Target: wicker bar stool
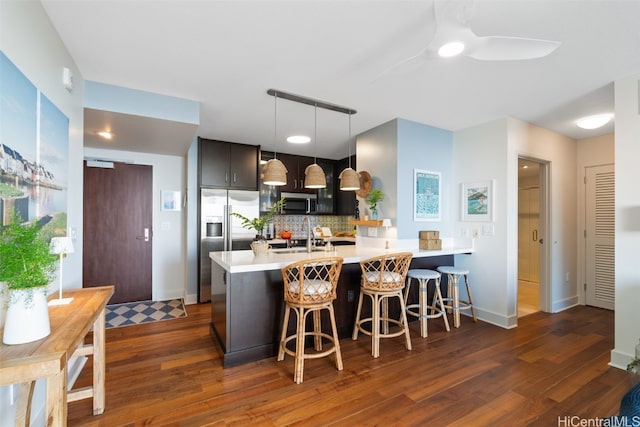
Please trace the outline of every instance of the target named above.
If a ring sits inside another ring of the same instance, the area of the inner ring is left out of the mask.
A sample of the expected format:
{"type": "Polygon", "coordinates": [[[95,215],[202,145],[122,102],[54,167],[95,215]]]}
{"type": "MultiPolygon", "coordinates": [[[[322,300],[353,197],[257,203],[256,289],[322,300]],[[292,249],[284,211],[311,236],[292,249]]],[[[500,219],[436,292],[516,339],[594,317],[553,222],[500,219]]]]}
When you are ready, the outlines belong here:
{"type": "Polygon", "coordinates": [[[335,352],[336,368],[342,371],[343,367],[335,318],[333,302],[336,298],[336,290],[343,261],[342,257],[327,257],[323,258],[309,259],[290,264],[281,269],[284,283],[284,289],[285,311],[277,360],[284,360],[285,353],[294,357],[294,382],[298,384],[303,383],[304,360],[325,357],[335,352]],[[331,325],[332,335],[322,332],[320,311],[324,309],[328,310],[331,325]],[[291,309],[296,313],[296,333],[287,337],[287,331],[291,309]],[[313,336],[315,352],[305,353],[305,340],[306,336],[313,336]],[[313,331],[306,332],[306,322],[308,313],[313,313],[313,331]],[[323,351],[323,338],[334,344],[328,349],[323,351]],[[295,339],[295,350],[287,349],[287,343],[295,339]]]}
{"type": "Polygon", "coordinates": [[[407,351],[412,349],[403,295],[402,294],[408,269],[413,255],[408,252],[387,254],[363,260],[360,263],[362,274],[361,286],[356,317],[352,339],[357,341],[358,333],[361,332],[372,337],[372,354],[374,358],[379,357],[379,339],[405,335],[407,351]],[[398,297],[400,304],[400,319],[393,319],[388,316],[388,298],[398,297]],[[370,296],[372,304],[372,317],[361,319],[361,314],[364,295],[370,296]],[[388,323],[399,325],[400,331],[388,332],[388,323]],[[371,323],[371,329],[367,330],[362,326],[366,323],[371,323]]]}
{"type": "Polygon", "coordinates": [[[404,299],[406,310],[408,314],[419,318],[421,338],[428,337],[427,320],[440,317],[443,317],[446,329],[449,333],[450,329],[440,288],[440,282],[441,274],[437,271],[426,269],[410,269],[407,274],[407,284],[405,291],[404,299]],[[418,282],[419,303],[407,305],[408,298],[412,279],[416,279],[418,282]],[[428,305],[428,287],[431,280],[435,287],[432,305],[428,305]]]}
{"type": "Polygon", "coordinates": [[[468,278],[469,270],[452,266],[441,266],[436,269],[443,274],[447,274],[448,278],[448,287],[447,298],[443,298],[446,302],[445,307],[453,311],[454,319],[454,327],[459,328],[460,326],[460,310],[470,310],[472,314],[473,320],[475,323],[477,320],[468,278]],[[460,278],[464,278],[468,297],[468,301],[460,300],[459,295],[459,284],[460,278]]]}

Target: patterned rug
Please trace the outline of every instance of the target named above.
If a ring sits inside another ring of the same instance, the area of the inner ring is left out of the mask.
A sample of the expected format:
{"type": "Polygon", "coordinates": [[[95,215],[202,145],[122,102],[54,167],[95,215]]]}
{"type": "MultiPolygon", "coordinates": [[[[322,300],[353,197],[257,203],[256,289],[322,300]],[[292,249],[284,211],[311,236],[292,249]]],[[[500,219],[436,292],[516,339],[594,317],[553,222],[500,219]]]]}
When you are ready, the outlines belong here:
{"type": "Polygon", "coordinates": [[[182,298],[165,301],[146,301],[129,303],[115,304],[106,306],[106,328],[118,327],[156,321],[173,319],[187,316],[182,298]]]}

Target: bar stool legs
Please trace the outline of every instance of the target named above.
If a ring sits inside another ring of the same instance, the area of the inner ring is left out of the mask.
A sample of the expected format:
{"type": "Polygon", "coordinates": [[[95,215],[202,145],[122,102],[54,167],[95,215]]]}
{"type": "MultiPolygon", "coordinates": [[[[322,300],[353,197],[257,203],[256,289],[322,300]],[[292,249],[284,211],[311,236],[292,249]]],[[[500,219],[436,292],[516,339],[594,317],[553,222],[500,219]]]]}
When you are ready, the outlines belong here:
{"type": "Polygon", "coordinates": [[[460,310],[470,310],[475,323],[477,320],[472,295],[468,279],[469,270],[451,266],[441,266],[436,269],[443,274],[447,274],[448,278],[448,287],[447,298],[443,299],[448,303],[444,306],[453,312],[454,323],[454,327],[459,328],[461,323],[460,318],[460,310]],[[459,293],[459,284],[460,278],[464,278],[466,288],[468,297],[468,301],[460,300],[459,293]]]}
{"type": "Polygon", "coordinates": [[[415,316],[419,318],[420,328],[420,333],[423,338],[428,336],[427,320],[435,318],[442,317],[444,321],[446,330],[450,332],[450,329],[440,288],[440,273],[436,271],[424,269],[414,269],[407,272],[407,285],[405,289],[404,301],[405,303],[407,314],[415,316]],[[407,305],[411,282],[412,279],[417,279],[419,286],[418,291],[419,299],[419,303],[415,304],[407,305]],[[435,285],[434,295],[432,305],[428,305],[428,286],[431,279],[435,285]],[[417,307],[418,312],[414,311],[417,307]]]}

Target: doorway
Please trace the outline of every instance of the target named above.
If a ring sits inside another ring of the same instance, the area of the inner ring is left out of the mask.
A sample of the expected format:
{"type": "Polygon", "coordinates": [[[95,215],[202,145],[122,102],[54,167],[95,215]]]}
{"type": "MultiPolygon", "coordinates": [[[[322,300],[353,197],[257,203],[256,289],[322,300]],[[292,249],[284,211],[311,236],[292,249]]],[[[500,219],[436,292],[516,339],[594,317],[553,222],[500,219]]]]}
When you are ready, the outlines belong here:
{"type": "Polygon", "coordinates": [[[545,287],[544,274],[540,273],[545,270],[544,244],[546,209],[546,184],[547,164],[537,160],[522,157],[518,159],[518,296],[517,302],[518,318],[544,309],[544,299],[547,293],[545,287]]]}
{"type": "Polygon", "coordinates": [[[83,287],[114,285],[116,290],[109,303],[118,303],[148,300],[152,299],[152,185],[153,166],[104,161],[92,162],[84,161],[83,224],[83,287]]]}

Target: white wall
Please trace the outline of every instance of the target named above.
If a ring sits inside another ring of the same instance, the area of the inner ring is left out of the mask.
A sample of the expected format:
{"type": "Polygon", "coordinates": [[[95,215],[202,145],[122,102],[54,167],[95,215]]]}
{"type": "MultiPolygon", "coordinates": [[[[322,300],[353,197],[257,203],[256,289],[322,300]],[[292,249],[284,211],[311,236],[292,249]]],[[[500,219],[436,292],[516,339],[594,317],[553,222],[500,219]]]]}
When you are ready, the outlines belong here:
{"type": "MultiPolygon", "coordinates": [[[[0,48],[5,54],[29,80],[51,100],[69,119],[68,182],[68,226],[76,229],[75,253],[69,255],[65,261],[63,288],[78,288],[82,286],[82,205],[83,183],[82,163],[83,155],[83,79],[78,69],[49,20],[40,2],[32,1],[13,1],[1,0],[0,5],[0,48]],[[70,93],[64,88],[62,82],[63,67],[71,69],[74,76],[74,90],[70,93]]],[[[10,405],[10,386],[0,388],[0,426],[12,425],[16,407],[10,405]]],[[[44,405],[43,382],[38,381],[33,401],[32,418],[41,417],[44,405]]],[[[4,304],[0,304],[0,319],[3,319],[4,304]]],[[[43,424],[44,420],[39,418],[35,424],[43,424]]]]}
{"type": "MultiPolygon", "coordinates": [[[[474,240],[474,253],[470,255],[455,255],[455,264],[470,270],[470,282],[478,317],[485,321],[505,327],[516,326],[513,318],[515,293],[512,282],[517,278],[512,263],[517,261],[517,245],[515,250],[510,246],[508,222],[510,207],[515,199],[508,194],[508,159],[507,155],[508,123],[506,119],[503,119],[455,132],[453,147],[453,190],[457,196],[453,197],[452,214],[455,219],[454,237],[462,237],[463,228],[471,232],[478,230],[479,237],[474,240]],[[461,183],[475,181],[494,180],[494,214],[493,223],[461,222],[461,183]],[[481,233],[482,225],[494,225],[494,236],[485,236],[481,233]]],[[[517,197],[514,204],[517,208],[517,197]]],[[[461,288],[461,294],[466,295],[461,288]]]]}
{"type": "Polygon", "coordinates": [[[608,134],[606,135],[578,140],[577,145],[577,169],[576,174],[577,188],[577,277],[579,304],[586,304],[586,297],[584,289],[580,284],[586,283],[585,269],[586,249],[586,241],[584,237],[584,231],[586,228],[585,220],[586,186],[584,180],[586,168],[601,165],[613,164],[615,160],[614,134],[608,134]]]}
{"type": "Polygon", "coordinates": [[[640,95],[639,89],[640,73],[615,82],[615,179],[616,210],[615,217],[616,226],[615,249],[615,347],[611,354],[611,365],[624,368],[633,356],[634,348],[640,337],[640,309],[640,275],[638,267],[638,249],[640,245],[640,193],[637,186],[640,181],[640,168],[637,163],[640,158],[640,117],[639,113],[640,95]]]}
{"type": "MultiPolygon", "coordinates": [[[[570,138],[542,128],[513,119],[509,119],[510,132],[508,162],[515,167],[510,173],[510,194],[514,195],[515,206],[510,206],[509,217],[514,219],[516,226],[509,234],[513,244],[517,247],[517,157],[523,155],[549,162],[548,204],[549,220],[545,236],[549,253],[550,267],[547,275],[549,295],[545,303],[547,311],[557,312],[578,304],[577,279],[577,230],[576,226],[577,210],[577,181],[576,177],[577,161],[577,142],[570,138]]],[[[517,254],[517,249],[512,252],[517,254]]]]}
{"type": "MultiPolygon", "coordinates": [[[[486,223],[457,223],[455,236],[459,236],[464,228],[478,230],[479,237],[474,240],[475,253],[471,256],[461,255],[456,256],[456,264],[470,269],[474,301],[483,320],[505,327],[517,326],[517,266],[518,156],[526,156],[548,162],[550,166],[550,220],[547,241],[550,246],[550,257],[552,264],[549,274],[549,310],[555,312],[577,304],[576,275],[576,143],[572,139],[509,117],[454,133],[454,180],[459,189],[461,183],[485,180],[494,180],[494,236],[483,235],[482,228],[486,223]],[[565,273],[569,273],[569,281],[565,281],[565,273]]],[[[460,197],[455,197],[453,212],[460,212],[460,197]]]]}
{"type": "Polygon", "coordinates": [[[162,190],[181,191],[184,197],[186,186],[186,159],[182,157],[112,150],[89,148],[84,148],[85,157],[147,165],[153,166],[153,246],[152,295],[154,300],[163,300],[186,297],[185,279],[187,274],[186,269],[186,223],[188,209],[184,209],[179,212],[167,211],[162,211],[160,207],[160,196],[162,190]]]}

